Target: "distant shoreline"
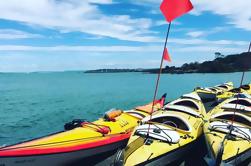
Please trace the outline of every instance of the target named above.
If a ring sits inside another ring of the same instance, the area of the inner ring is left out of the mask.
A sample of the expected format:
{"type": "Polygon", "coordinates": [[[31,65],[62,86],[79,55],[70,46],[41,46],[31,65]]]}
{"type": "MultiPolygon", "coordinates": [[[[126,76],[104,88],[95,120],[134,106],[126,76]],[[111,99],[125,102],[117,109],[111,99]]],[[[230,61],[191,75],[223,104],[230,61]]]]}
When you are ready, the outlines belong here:
{"type": "MultiPolygon", "coordinates": [[[[67,71],[53,71],[43,72],[38,71],[34,72],[0,72],[0,75],[17,74],[46,74],[65,73],[71,73],[88,74],[104,74],[121,73],[133,73],[150,74],[158,74],[154,72],[135,71],[129,71],[131,72],[124,71],[120,71],[125,69],[116,69],[115,70],[119,70],[115,72],[101,72],[94,70],[85,70],[67,71]]],[[[162,74],[198,74],[215,74],[234,73],[243,72],[241,71],[235,71],[233,72],[219,72],[215,73],[211,72],[206,73],[194,72],[187,72],[181,73],[182,72],[173,73],[175,72],[169,73],[165,72],[162,74]]],[[[247,72],[251,72],[251,70],[247,70],[249,71],[244,71],[247,72]]],[[[150,69],[145,69],[148,70],[152,70],[150,69]]],[[[129,70],[133,70],[135,69],[131,69],[129,70]]],[[[156,68],[155,70],[157,70],[156,68]]]]}
{"type": "MultiPolygon", "coordinates": [[[[135,69],[129,69],[131,70],[135,70],[133,71],[123,71],[127,69],[98,69],[96,70],[88,70],[83,72],[86,74],[104,74],[108,73],[106,74],[113,73],[134,73],[151,74],[157,74],[159,70],[160,69],[144,69],[144,71],[138,71],[135,69]]],[[[229,73],[244,72],[242,71],[238,71],[222,72],[203,72],[189,71],[185,72],[181,71],[175,71],[169,72],[171,73],[164,71],[164,70],[166,69],[163,69],[164,72],[161,73],[164,74],[197,74],[195,73],[202,74],[214,74],[229,73]]],[[[251,72],[250,68],[249,70],[245,71],[246,72],[251,72]]]]}
{"type": "MultiPolygon", "coordinates": [[[[196,73],[229,73],[246,71],[250,71],[251,69],[251,53],[245,52],[244,53],[225,56],[215,57],[217,58],[212,61],[207,61],[200,63],[196,62],[188,63],[190,64],[185,63],[180,67],[170,66],[166,66],[166,67],[162,69],[162,73],[165,74],[175,74],[196,73]]],[[[139,68],[135,69],[104,69],[88,70],[83,73],[121,73],[136,72],[154,74],[159,73],[159,69],[158,68],[146,69],[139,68]]]]}
{"type": "MultiPolygon", "coordinates": [[[[163,74],[176,74],[197,73],[205,74],[208,73],[232,73],[246,71],[251,71],[251,53],[244,52],[244,53],[218,57],[212,61],[207,61],[200,63],[196,62],[188,63],[183,64],[181,67],[169,66],[165,66],[162,71],[163,74]]],[[[0,71],[0,75],[7,74],[30,74],[37,73],[41,74],[54,73],[76,73],[74,72],[83,73],[133,73],[154,74],[159,73],[159,69],[157,68],[152,68],[146,69],[142,68],[128,69],[129,68],[122,69],[118,69],[114,68],[116,69],[106,69],[84,70],[72,70],[50,71],[31,71],[27,72],[23,71],[3,72],[0,71]]]]}

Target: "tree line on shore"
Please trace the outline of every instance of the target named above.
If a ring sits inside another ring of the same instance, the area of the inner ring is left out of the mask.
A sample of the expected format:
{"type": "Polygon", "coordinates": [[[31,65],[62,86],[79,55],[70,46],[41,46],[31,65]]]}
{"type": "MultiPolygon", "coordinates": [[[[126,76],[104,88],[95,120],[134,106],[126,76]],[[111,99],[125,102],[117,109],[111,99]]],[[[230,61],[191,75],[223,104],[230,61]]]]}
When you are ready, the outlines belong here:
{"type": "MultiPolygon", "coordinates": [[[[206,61],[201,63],[197,62],[186,63],[184,64],[180,67],[171,66],[167,66],[161,71],[164,73],[178,74],[187,73],[225,73],[232,72],[249,71],[251,68],[251,53],[245,52],[240,54],[236,54],[225,56],[219,56],[219,52],[215,53],[217,55],[215,59],[211,61],[206,61]]],[[[154,73],[158,73],[160,69],[156,68],[152,68],[154,69],[107,69],[89,70],[84,73],[108,73],[127,72],[133,72],[154,73]]]]}

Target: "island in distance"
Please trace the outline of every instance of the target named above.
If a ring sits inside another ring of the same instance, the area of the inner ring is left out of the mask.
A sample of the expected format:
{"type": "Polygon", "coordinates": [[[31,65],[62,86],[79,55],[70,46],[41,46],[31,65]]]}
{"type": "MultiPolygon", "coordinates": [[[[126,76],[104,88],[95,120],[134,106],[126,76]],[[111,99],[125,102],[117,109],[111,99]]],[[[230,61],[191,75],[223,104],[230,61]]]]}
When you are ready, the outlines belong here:
{"type": "MultiPolygon", "coordinates": [[[[234,72],[249,71],[251,68],[251,53],[249,52],[244,52],[244,53],[225,56],[218,52],[216,52],[215,55],[215,59],[212,61],[207,61],[200,63],[196,62],[188,63],[183,64],[181,67],[170,66],[166,66],[162,71],[162,73],[176,74],[191,73],[225,73],[234,72]]],[[[154,69],[106,69],[88,70],[84,72],[87,73],[115,73],[128,72],[132,72],[153,73],[158,73],[160,69],[156,68],[152,68],[154,69]]]]}

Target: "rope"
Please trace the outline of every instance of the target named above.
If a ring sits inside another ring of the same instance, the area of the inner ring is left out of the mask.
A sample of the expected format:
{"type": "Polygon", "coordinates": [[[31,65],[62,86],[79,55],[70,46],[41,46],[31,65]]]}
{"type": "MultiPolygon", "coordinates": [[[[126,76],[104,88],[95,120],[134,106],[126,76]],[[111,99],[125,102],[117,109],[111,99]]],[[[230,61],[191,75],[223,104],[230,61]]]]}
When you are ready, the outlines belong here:
{"type": "Polygon", "coordinates": [[[100,127],[105,127],[109,129],[109,131],[111,131],[110,127],[105,125],[97,124],[91,122],[85,121],[87,122],[84,122],[81,124],[84,128],[84,126],[88,127],[92,129],[94,129],[98,132],[99,132],[104,135],[104,133],[100,132],[104,129],[100,127]],[[95,127],[89,126],[91,125],[95,126],[95,127]],[[98,128],[95,128],[96,126],[98,128]]]}

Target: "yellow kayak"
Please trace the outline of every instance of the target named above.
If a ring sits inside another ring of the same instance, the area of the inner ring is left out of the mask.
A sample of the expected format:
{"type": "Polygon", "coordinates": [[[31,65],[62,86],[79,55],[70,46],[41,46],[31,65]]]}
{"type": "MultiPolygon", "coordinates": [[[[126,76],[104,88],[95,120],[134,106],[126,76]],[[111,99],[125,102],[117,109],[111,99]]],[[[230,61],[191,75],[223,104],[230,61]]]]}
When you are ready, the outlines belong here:
{"type": "MultiPolygon", "coordinates": [[[[68,165],[79,165],[76,163],[91,165],[103,160],[115,153],[117,149],[125,147],[133,129],[138,125],[138,121],[150,114],[152,107],[152,103],[138,107],[132,110],[125,111],[115,110],[106,113],[104,117],[94,122],[90,122],[79,120],[75,120],[65,125],[65,131],[53,134],[32,140],[5,147],[0,148],[0,165],[9,166],[17,165],[20,166],[38,166],[51,165],[55,166],[68,165]]],[[[161,103],[164,103],[162,97],[161,102],[155,103],[154,110],[157,110],[162,107],[161,103]]]]}
{"type": "Polygon", "coordinates": [[[239,93],[241,93],[251,95],[251,84],[248,84],[244,85],[240,86],[242,87],[236,88],[235,88],[231,90],[218,94],[217,97],[219,99],[226,99],[234,96],[238,94],[239,93]]]}
{"type": "Polygon", "coordinates": [[[233,87],[233,83],[232,82],[228,82],[220,85],[217,85],[213,87],[207,87],[203,88],[199,87],[195,89],[195,90],[203,101],[211,101],[217,99],[216,96],[220,94],[224,94],[223,93],[231,90],[235,87],[233,87]]]}
{"type": "Polygon", "coordinates": [[[243,165],[251,163],[251,98],[231,98],[226,100],[217,106],[207,114],[208,119],[204,126],[204,132],[207,144],[208,152],[207,162],[208,162],[214,165],[222,165],[226,164],[233,165],[243,165]]]}
{"type": "Polygon", "coordinates": [[[197,139],[202,135],[202,129],[203,122],[202,118],[205,113],[204,107],[200,99],[194,91],[192,94],[183,95],[182,97],[164,106],[162,110],[154,112],[150,120],[149,116],[143,119],[140,126],[136,127],[129,141],[125,150],[118,153],[115,163],[119,165],[124,165],[128,166],[137,165],[166,165],[170,164],[179,160],[187,154],[193,149],[197,139]]]}
{"type": "Polygon", "coordinates": [[[250,84],[242,85],[240,88],[243,90],[245,90],[245,92],[251,95],[251,82],[250,84]]]}

